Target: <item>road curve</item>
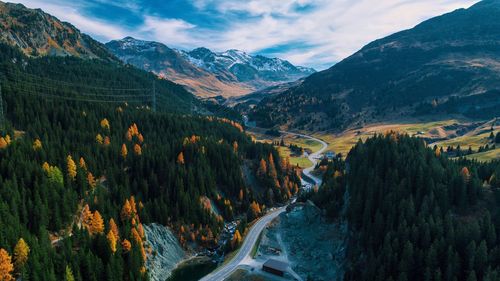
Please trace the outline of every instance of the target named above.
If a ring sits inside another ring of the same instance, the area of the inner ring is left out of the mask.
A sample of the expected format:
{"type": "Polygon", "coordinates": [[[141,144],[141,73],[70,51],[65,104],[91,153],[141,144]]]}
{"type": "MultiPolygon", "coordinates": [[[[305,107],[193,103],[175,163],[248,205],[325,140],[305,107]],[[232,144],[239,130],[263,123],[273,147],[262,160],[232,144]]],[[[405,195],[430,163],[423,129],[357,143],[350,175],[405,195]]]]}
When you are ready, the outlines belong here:
{"type": "MultiPolygon", "coordinates": [[[[229,277],[250,254],[259,237],[260,234],[266,226],[270,222],[286,210],[286,206],[278,208],[262,217],[251,227],[243,242],[243,243],[238,252],[229,262],[199,280],[201,281],[221,281],[229,277]]],[[[311,174],[311,173],[318,161],[319,155],[323,153],[327,147],[327,143],[319,139],[303,134],[282,131],[280,133],[298,136],[316,141],[322,143],[322,148],[316,152],[310,154],[308,158],[313,164],[312,166],[303,170],[304,174],[314,180],[318,186],[321,184],[321,179],[311,174]]]]}
{"type": "MultiPolygon", "coordinates": [[[[318,161],[319,156],[325,151],[327,147],[327,143],[322,140],[315,138],[311,136],[298,133],[294,133],[285,131],[280,131],[280,133],[292,135],[301,137],[313,140],[318,142],[322,144],[322,148],[319,150],[309,155],[308,158],[313,164],[309,167],[304,169],[303,173],[310,178],[315,181],[316,185],[321,185],[322,180],[319,178],[311,174],[311,173],[314,169],[318,161]]],[[[304,180],[303,183],[304,185],[304,180]]]]}
{"type": "Polygon", "coordinates": [[[271,221],[286,210],[286,207],[280,207],[273,211],[260,218],[250,229],[244,240],[244,241],[237,254],[227,263],[213,272],[200,279],[202,281],[216,281],[223,280],[229,277],[237,268],[243,260],[249,256],[254,246],[258,239],[260,234],[266,226],[271,221]]]}

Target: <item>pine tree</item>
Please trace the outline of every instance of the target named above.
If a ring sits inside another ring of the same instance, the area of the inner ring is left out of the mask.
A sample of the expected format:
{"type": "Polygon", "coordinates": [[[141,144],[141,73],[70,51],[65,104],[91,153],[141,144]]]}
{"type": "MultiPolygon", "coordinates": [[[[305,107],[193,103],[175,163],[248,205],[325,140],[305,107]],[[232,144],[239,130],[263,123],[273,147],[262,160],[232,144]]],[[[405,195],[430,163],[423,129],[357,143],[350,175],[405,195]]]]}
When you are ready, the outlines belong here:
{"type": "Polygon", "coordinates": [[[116,238],[116,240],[119,240],[120,237],[119,232],[118,226],[116,224],[113,218],[111,218],[109,222],[109,226],[110,230],[114,235],[116,238]]]}

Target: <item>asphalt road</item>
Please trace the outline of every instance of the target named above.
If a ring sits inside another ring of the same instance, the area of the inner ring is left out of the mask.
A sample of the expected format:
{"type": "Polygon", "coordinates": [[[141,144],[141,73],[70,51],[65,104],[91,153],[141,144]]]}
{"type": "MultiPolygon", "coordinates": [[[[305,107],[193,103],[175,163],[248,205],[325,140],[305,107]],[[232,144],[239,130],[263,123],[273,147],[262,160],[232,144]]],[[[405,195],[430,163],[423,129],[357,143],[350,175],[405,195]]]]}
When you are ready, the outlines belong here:
{"type": "MultiPolygon", "coordinates": [[[[278,208],[262,217],[251,227],[244,241],[237,254],[227,263],[201,279],[201,281],[221,281],[229,277],[250,254],[261,233],[268,223],[269,223],[280,214],[286,210],[286,206],[284,207],[278,208]]],[[[317,185],[321,185],[321,179],[311,174],[310,174],[318,161],[317,157],[325,151],[327,147],[327,143],[319,139],[306,135],[288,132],[281,132],[281,133],[299,136],[320,142],[322,144],[322,148],[316,152],[309,155],[308,158],[313,164],[312,166],[303,170],[303,173],[315,181],[317,185]]]]}
{"type": "Polygon", "coordinates": [[[281,207],[269,213],[262,217],[252,226],[250,230],[246,236],[244,241],[237,254],[227,263],[213,272],[200,279],[202,281],[216,281],[223,280],[229,277],[237,268],[244,259],[249,256],[251,252],[253,247],[257,241],[260,234],[269,222],[285,211],[286,207],[281,207]]]}
{"type": "Polygon", "coordinates": [[[316,185],[321,185],[322,180],[319,178],[311,174],[311,173],[315,167],[318,161],[319,156],[325,151],[327,147],[327,143],[321,140],[308,135],[283,131],[280,131],[280,133],[298,136],[316,141],[322,144],[322,148],[316,152],[312,153],[308,156],[308,158],[313,164],[312,166],[303,170],[303,173],[315,181],[316,185]]]}

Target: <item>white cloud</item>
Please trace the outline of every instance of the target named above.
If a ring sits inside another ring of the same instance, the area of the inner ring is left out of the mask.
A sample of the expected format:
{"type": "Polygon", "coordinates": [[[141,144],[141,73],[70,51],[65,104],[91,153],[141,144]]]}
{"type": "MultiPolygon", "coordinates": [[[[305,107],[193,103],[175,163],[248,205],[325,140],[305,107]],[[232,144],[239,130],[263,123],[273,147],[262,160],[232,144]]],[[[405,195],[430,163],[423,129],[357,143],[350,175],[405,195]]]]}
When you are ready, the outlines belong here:
{"type": "MultiPolygon", "coordinates": [[[[320,67],[337,62],[353,53],[369,42],[400,30],[410,28],[424,20],[456,9],[472,5],[479,0],[349,0],[188,0],[200,11],[210,12],[219,11],[214,17],[225,17],[232,15],[224,29],[214,29],[209,26],[191,24],[188,19],[161,18],[157,15],[142,15],[144,24],[140,27],[132,29],[84,16],[79,12],[81,7],[73,2],[61,0],[17,0],[31,7],[39,7],[63,20],[70,22],[82,30],[102,40],[116,39],[129,35],[140,38],[159,41],[174,47],[191,48],[202,46],[219,51],[232,48],[240,49],[249,52],[258,52],[272,47],[297,44],[311,46],[305,49],[303,47],[296,49],[285,48],[275,53],[276,56],[285,58],[296,64],[320,67]],[[248,15],[235,17],[234,12],[248,15]]],[[[135,0],[130,2],[129,9],[136,9],[141,1],[135,0]]],[[[99,0],[109,3],[110,0],[99,0]]],[[[85,1],[75,1],[80,4],[85,1]]]]}

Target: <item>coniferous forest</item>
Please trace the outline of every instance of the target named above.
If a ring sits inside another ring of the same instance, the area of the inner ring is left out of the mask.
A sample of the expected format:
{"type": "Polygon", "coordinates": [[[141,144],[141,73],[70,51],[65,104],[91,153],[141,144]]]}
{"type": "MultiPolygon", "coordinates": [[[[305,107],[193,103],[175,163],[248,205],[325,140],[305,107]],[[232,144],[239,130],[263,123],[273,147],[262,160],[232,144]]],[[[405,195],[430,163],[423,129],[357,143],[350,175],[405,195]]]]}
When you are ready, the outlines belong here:
{"type": "Polygon", "coordinates": [[[500,180],[500,161],[481,163],[462,159],[456,160],[449,159],[442,155],[438,149],[427,148],[423,140],[407,136],[390,133],[359,142],[351,151],[345,161],[337,159],[330,163],[324,178],[323,186],[315,193],[307,195],[316,203],[325,209],[331,218],[347,221],[349,228],[345,280],[447,280],[454,281],[499,280],[500,260],[500,180]]]}
{"type": "Polygon", "coordinates": [[[264,207],[285,201],[298,190],[299,179],[294,170],[271,145],[253,142],[244,132],[240,124],[228,119],[192,114],[192,107],[203,106],[181,87],[131,67],[111,62],[81,60],[76,58],[28,58],[9,46],[1,45],[1,81],[5,122],[0,137],[0,249],[1,281],[20,277],[25,280],[148,280],[145,260],[150,251],[145,240],[143,225],[154,222],[169,226],[177,233],[181,243],[195,242],[205,247],[213,244],[225,221],[253,219],[259,216],[264,207]],[[127,103],[130,93],[123,94],[126,89],[150,88],[153,80],[158,94],[157,111],[153,112],[150,98],[145,101],[133,98],[127,103]],[[254,193],[242,175],[241,165],[248,165],[261,185],[268,191],[264,194],[254,193]],[[206,197],[222,212],[219,216],[212,212],[206,197]],[[115,92],[108,90],[118,85],[127,87],[115,92]],[[99,98],[99,102],[88,101],[99,98]]]}

